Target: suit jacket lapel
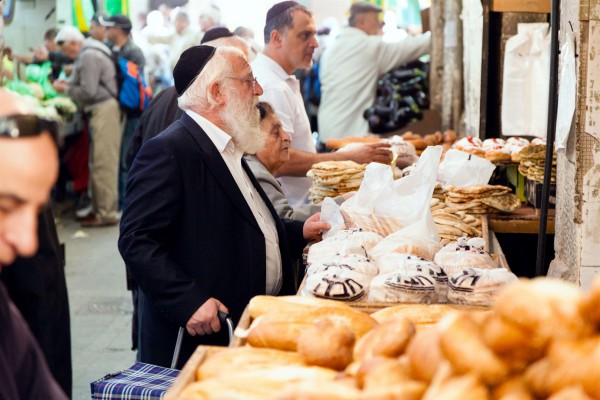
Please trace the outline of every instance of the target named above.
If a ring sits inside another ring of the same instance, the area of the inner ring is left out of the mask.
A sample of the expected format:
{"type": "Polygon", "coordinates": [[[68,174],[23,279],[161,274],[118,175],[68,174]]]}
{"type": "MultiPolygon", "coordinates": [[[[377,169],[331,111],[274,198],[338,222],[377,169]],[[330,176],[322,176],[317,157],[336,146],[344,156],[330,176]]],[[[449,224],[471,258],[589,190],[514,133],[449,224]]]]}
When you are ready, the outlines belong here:
{"type": "Polygon", "coordinates": [[[230,171],[218,150],[210,139],[198,124],[184,112],[179,121],[181,122],[198,144],[201,150],[202,154],[201,158],[211,171],[218,183],[236,205],[242,214],[259,232],[260,228],[253,214],[230,171]]]}

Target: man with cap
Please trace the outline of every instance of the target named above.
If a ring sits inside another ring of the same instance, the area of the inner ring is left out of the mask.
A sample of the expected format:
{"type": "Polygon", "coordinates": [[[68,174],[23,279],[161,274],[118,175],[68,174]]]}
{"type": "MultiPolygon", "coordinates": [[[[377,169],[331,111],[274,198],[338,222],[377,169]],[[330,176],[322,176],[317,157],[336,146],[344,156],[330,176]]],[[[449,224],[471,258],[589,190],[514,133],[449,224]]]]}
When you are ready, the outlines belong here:
{"type": "Polygon", "coordinates": [[[183,53],[174,70],[174,77],[179,105],[184,111],[180,119],[142,146],[131,167],[119,241],[119,250],[139,285],[141,317],[139,355],[141,361],[167,367],[171,362],[179,328],[184,326],[187,331],[182,343],[178,367],[184,364],[198,344],[224,345],[228,343],[228,335],[221,328],[217,315],[218,311],[229,312],[234,322],[238,322],[247,303],[253,296],[261,294],[291,294],[295,291],[291,257],[299,257],[306,241],[318,237],[320,230],[329,229],[328,225],[318,221],[318,213],[303,224],[297,221],[281,221],[242,157],[244,153],[254,153],[264,145],[256,104],[263,88],[255,81],[250,67],[241,51],[230,47],[216,48],[203,45],[188,49],[183,53]]]}
{"type": "Polygon", "coordinates": [[[369,2],[355,2],[350,9],[349,24],[323,53],[319,74],[321,86],[321,99],[318,112],[319,133],[323,141],[332,138],[338,138],[350,136],[364,136],[369,130],[368,122],[363,116],[364,111],[375,103],[377,79],[386,72],[404,63],[413,61],[430,50],[430,34],[407,38],[399,42],[389,43],[383,42],[379,34],[381,30],[381,22],[379,18],[382,9],[369,2]]]}
{"type": "Polygon", "coordinates": [[[52,84],[57,91],[66,93],[75,100],[87,115],[91,135],[90,154],[91,164],[90,171],[92,206],[92,213],[81,224],[85,227],[109,226],[118,224],[117,203],[119,152],[121,141],[121,132],[119,104],[115,97],[117,90],[116,72],[110,50],[104,43],[91,38],[85,39],[79,30],[72,26],[64,26],[57,34],[56,41],[65,55],[75,59],[74,70],[70,82],[57,80],[52,84]]]}
{"type": "Polygon", "coordinates": [[[290,203],[293,207],[307,203],[311,180],[305,176],[314,163],[330,160],[352,160],[359,163],[367,163],[373,161],[387,163],[391,162],[391,153],[387,144],[369,144],[345,152],[317,154],[298,81],[291,73],[300,68],[309,68],[312,64],[314,50],[318,45],[315,35],[317,30],[311,12],[305,7],[294,1],[285,1],[276,4],[268,11],[264,31],[265,47],[263,53],[258,55],[252,63],[252,68],[255,76],[264,89],[261,101],[266,101],[272,105],[284,129],[291,136],[290,160],[282,166],[278,173],[282,187],[290,203]]]}
{"type": "MultiPolygon", "coordinates": [[[[32,257],[36,252],[38,247],[37,224],[39,211],[48,201],[49,194],[58,174],[58,159],[55,141],[56,130],[46,121],[39,119],[24,101],[13,94],[0,89],[0,207],[0,271],[15,260],[17,256],[32,257]]],[[[4,284],[0,284],[0,399],[67,399],[67,397],[53,378],[39,346],[22,316],[8,296],[4,284]]]]}
{"type": "MultiPolygon", "coordinates": [[[[116,14],[110,17],[104,19],[101,15],[99,19],[102,25],[106,27],[106,36],[108,40],[112,45],[113,54],[116,54],[119,59],[125,59],[132,62],[137,66],[140,76],[144,75],[145,58],[142,51],[133,41],[131,37],[132,24],[130,18],[122,14],[116,14]]],[[[139,119],[141,115],[141,111],[137,109],[122,108],[123,114],[123,124],[119,163],[119,173],[118,188],[119,192],[118,207],[122,209],[127,179],[127,168],[126,161],[127,151],[139,119]]]]}
{"type": "MultiPolygon", "coordinates": [[[[177,93],[175,87],[169,87],[156,95],[149,104],[147,109],[143,112],[129,147],[126,162],[129,167],[143,143],[156,136],[181,116],[182,111],[177,104],[177,93]]],[[[219,27],[211,30],[204,35],[200,43],[214,47],[231,46],[238,48],[248,57],[248,45],[244,40],[234,35],[225,27],[219,27]]]]}

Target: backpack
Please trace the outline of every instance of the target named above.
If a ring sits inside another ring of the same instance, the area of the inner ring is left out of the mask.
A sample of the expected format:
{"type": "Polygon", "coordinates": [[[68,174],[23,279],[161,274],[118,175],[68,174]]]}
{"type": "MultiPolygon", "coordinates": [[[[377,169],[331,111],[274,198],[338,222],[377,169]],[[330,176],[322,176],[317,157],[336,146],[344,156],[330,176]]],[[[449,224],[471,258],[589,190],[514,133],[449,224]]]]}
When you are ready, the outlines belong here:
{"type": "Polygon", "coordinates": [[[117,99],[124,110],[130,112],[138,112],[140,113],[146,109],[152,97],[152,88],[147,85],[143,76],[140,72],[137,65],[133,62],[122,57],[118,57],[118,53],[113,52],[113,60],[116,70],[118,93],[117,99]]]}
{"type": "MultiPolygon", "coordinates": [[[[152,88],[147,85],[143,76],[134,62],[122,57],[119,57],[118,52],[112,51],[110,56],[100,49],[91,46],[91,49],[98,51],[111,59],[115,67],[118,94],[112,94],[118,101],[122,109],[127,113],[136,113],[141,114],[147,107],[152,97],[152,88]]],[[[101,85],[106,86],[102,81],[101,85]]]]}

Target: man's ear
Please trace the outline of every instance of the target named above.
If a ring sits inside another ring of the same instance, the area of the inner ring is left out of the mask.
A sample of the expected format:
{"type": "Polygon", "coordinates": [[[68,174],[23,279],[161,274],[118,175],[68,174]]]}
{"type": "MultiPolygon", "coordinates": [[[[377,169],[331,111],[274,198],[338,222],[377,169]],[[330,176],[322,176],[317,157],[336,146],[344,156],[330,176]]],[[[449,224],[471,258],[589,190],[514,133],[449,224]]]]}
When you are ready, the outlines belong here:
{"type": "Polygon", "coordinates": [[[282,46],[283,38],[283,33],[277,30],[273,30],[270,34],[270,43],[272,43],[277,48],[281,47],[282,46]]]}
{"type": "Polygon", "coordinates": [[[226,98],[221,83],[217,82],[214,82],[209,85],[208,92],[208,98],[211,105],[216,106],[220,106],[225,104],[226,98]]]}

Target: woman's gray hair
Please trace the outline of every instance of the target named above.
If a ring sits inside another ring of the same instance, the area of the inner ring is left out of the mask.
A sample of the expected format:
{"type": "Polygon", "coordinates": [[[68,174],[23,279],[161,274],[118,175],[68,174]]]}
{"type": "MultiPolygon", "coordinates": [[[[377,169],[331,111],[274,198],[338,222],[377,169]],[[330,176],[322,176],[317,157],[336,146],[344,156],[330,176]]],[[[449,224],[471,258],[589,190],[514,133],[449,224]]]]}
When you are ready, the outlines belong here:
{"type": "Polygon", "coordinates": [[[202,111],[208,111],[218,104],[212,96],[209,89],[212,84],[223,80],[232,74],[232,64],[229,56],[238,56],[245,59],[245,54],[238,48],[227,46],[216,48],[215,53],[189,87],[178,99],[178,106],[183,110],[189,110],[193,107],[202,111]]]}

